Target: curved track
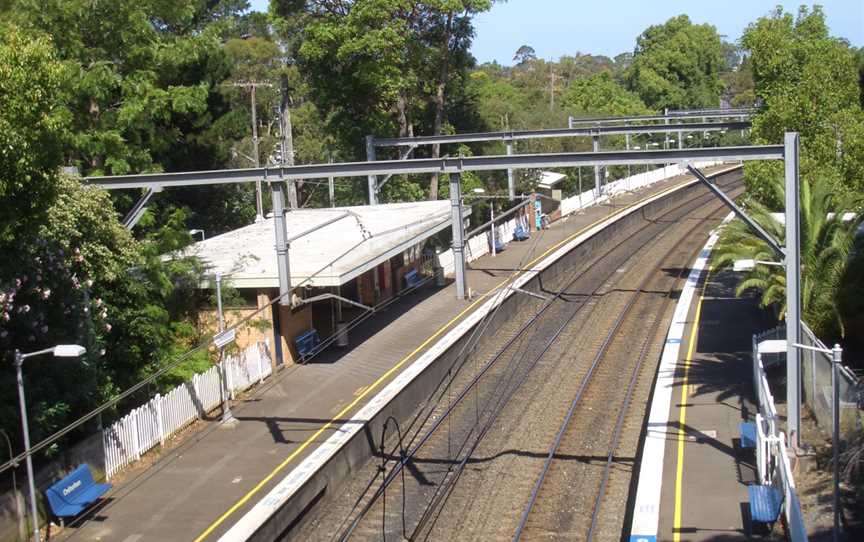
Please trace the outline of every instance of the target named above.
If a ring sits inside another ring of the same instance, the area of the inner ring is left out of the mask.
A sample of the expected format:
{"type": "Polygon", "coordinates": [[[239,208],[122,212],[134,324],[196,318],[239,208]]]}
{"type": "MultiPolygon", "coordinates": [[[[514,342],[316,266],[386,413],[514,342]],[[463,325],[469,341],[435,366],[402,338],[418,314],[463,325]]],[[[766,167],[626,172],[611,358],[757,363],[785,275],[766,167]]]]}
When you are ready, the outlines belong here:
{"type": "MultiPolygon", "coordinates": [[[[588,251],[585,263],[565,276],[544,277],[538,292],[547,300],[527,302],[532,316],[523,322],[508,321],[496,333],[496,340],[488,340],[452,367],[450,377],[405,428],[390,423],[380,439],[380,463],[361,472],[345,487],[345,496],[326,506],[326,510],[291,534],[298,539],[482,539],[591,538],[618,539],[630,481],[627,454],[634,456],[644,415],[644,407],[658,356],[656,345],[679,279],[711,224],[720,216],[719,206],[706,191],[694,191],[654,217],[645,216],[643,228],[588,251]]],[[[738,179],[726,179],[725,188],[733,187],[738,179]]]]}

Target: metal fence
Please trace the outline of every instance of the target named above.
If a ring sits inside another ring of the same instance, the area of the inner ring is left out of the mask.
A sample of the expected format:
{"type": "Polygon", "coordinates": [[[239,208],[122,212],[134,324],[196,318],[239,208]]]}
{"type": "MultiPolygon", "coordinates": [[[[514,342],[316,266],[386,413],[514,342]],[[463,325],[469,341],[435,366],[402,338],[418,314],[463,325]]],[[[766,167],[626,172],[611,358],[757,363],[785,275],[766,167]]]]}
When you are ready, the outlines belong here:
{"type": "MultiPolygon", "coordinates": [[[[222,396],[220,374],[221,366],[215,365],[205,372],[194,375],[191,380],[180,385],[164,395],[158,394],[145,404],[133,410],[110,426],[104,429],[102,436],[105,455],[105,475],[108,479],[122,469],[140,459],[143,454],[173,435],[220,404],[222,396]]],[[[233,400],[236,393],[247,389],[270,375],[272,371],[271,359],[268,343],[260,342],[248,347],[237,356],[226,357],[222,362],[226,370],[227,387],[233,400]]]]}
{"type": "MultiPolygon", "coordinates": [[[[832,363],[831,357],[825,353],[801,349],[802,400],[813,414],[819,427],[829,431],[832,424],[832,392],[831,385],[832,363]]],[[[838,381],[840,398],[841,438],[845,440],[850,433],[861,425],[857,406],[859,393],[861,386],[859,380],[852,370],[846,366],[841,366],[839,373],[840,377],[838,381]]],[[[754,358],[756,343],[767,340],[786,340],[786,327],[782,325],[755,336],[754,337],[754,358]]],[[[802,324],[801,344],[816,348],[828,349],[806,324],[802,324]]],[[[775,361],[785,363],[785,354],[780,354],[775,361]]]]}

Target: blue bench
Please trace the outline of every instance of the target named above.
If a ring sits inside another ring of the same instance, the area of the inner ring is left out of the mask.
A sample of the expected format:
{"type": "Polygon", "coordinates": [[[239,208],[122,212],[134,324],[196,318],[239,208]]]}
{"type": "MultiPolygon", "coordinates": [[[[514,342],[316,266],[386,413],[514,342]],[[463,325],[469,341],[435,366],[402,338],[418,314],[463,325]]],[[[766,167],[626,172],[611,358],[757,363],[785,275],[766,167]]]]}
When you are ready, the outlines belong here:
{"type": "Polygon", "coordinates": [[[741,448],[753,448],[756,446],[757,438],[757,433],[756,424],[752,422],[741,422],[739,425],[741,448]]]}
{"type": "Polygon", "coordinates": [[[320,338],[316,329],[313,328],[295,337],[294,341],[299,355],[302,361],[313,354],[320,343],[320,338]]]}
{"type": "Polygon", "coordinates": [[[419,287],[423,280],[416,269],[412,269],[406,273],[405,272],[404,279],[406,284],[406,288],[414,288],[419,287]]]}
{"type": "Polygon", "coordinates": [[[748,491],[751,519],[753,523],[764,524],[768,526],[769,531],[773,528],[773,524],[778,520],[784,499],[783,493],[778,489],[772,486],[764,485],[749,485],[748,491]]]}
{"type": "Polygon", "coordinates": [[[46,496],[53,514],[63,523],[64,518],[76,516],[110,490],[113,485],[95,483],[91,472],[87,464],[82,464],[66,476],[51,486],[46,491],[46,496]]]}
{"type": "Polygon", "coordinates": [[[514,231],[513,236],[514,240],[519,241],[524,241],[529,239],[530,235],[522,225],[517,225],[514,231]]]}

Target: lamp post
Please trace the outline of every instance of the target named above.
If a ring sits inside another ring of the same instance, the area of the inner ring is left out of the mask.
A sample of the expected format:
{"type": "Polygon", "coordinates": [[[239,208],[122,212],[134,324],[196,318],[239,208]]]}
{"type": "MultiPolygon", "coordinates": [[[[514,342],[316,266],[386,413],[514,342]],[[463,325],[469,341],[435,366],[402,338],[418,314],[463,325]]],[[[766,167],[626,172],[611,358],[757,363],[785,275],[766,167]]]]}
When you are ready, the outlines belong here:
{"type": "Polygon", "coordinates": [[[22,373],[22,367],[25,359],[44,354],[51,353],[56,357],[79,357],[85,353],[86,349],[80,345],[66,344],[24,354],[16,349],[14,353],[14,362],[16,373],[22,428],[26,457],[25,461],[27,470],[29,490],[29,496],[33,526],[34,538],[35,542],[39,542],[40,536],[32,459],[30,452],[30,443],[28,422],[26,412],[26,406],[22,373]]]}
{"type": "Polygon", "coordinates": [[[236,421],[230,409],[230,388],[227,381],[228,373],[228,368],[225,360],[224,351],[224,346],[234,341],[235,335],[233,330],[226,335],[221,292],[222,278],[221,273],[216,273],[215,278],[216,286],[217,308],[218,328],[219,332],[214,338],[214,342],[219,349],[221,370],[220,372],[221,388],[220,393],[222,401],[222,415],[221,422],[226,425],[233,425],[236,421]]]}

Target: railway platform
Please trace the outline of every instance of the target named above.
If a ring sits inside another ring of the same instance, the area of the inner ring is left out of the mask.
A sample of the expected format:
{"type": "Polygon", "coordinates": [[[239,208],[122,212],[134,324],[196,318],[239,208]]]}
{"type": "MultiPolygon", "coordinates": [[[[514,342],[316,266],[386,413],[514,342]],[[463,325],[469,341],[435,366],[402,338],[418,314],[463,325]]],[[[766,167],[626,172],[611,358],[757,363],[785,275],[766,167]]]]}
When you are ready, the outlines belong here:
{"type": "Polygon", "coordinates": [[[287,367],[231,407],[238,422],[229,428],[221,426],[216,419],[199,424],[183,441],[152,461],[148,467],[131,471],[108,496],[106,504],[78,523],[66,528],[58,538],[69,540],[114,540],[122,542],[145,540],[216,540],[306,458],[364,407],[382,388],[394,381],[407,366],[432,348],[435,341],[467,319],[515,273],[523,272],[597,223],[626,208],[688,181],[682,175],[638,192],[620,194],[605,204],[589,207],[553,224],[548,230],[533,233],[531,241],[511,242],[503,253],[474,260],[468,272],[468,284],[476,298],[457,302],[453,284],[438,289],[430,285],[402,298],[352,330],[350,347],[326,350],[307,364],[287,367]]]}
{"type": "Polygon", "coordinates": [[[672,365],[660,366],[640,465],[640,472],[630,537],[630,542],[685,541],[706,541],[717,542],[748,539],[752,536],[747,486],[756,480],[754,451],[740,446],[739,422],[752,421],[757,412],[752,383],[751,338],[754,331],[777,325],[752,296],[735,298],[736,276],[731,272],[706,272],[707,265],[703,258],[701,280],[693,284],[692,299],[685,307],[684,318],[675,318],[665,348],[678,347],[672,365]],[[665,421],[657,416],[663,412],[665,421]]]}

